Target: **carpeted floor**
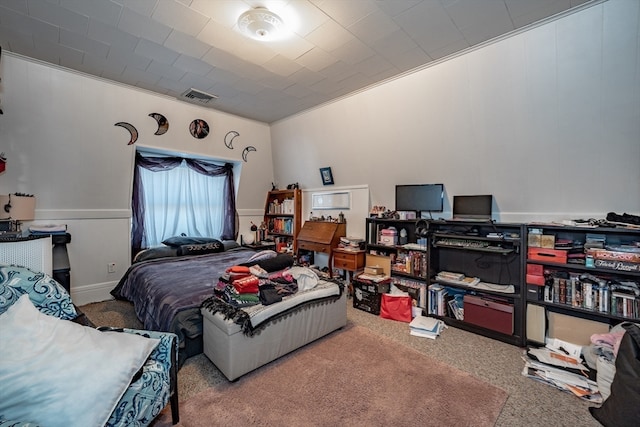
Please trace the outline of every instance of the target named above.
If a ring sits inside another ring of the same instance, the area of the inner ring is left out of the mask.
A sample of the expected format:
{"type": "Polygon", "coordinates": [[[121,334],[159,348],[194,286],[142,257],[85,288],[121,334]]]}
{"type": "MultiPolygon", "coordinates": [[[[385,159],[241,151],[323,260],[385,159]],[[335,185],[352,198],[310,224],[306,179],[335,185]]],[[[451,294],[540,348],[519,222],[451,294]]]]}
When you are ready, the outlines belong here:
{"type": "MultiPolygon", "coordinates": [[[[435,340],[410,336],[408,324],[384,319],[353,308],[348,300],[348,324],[363,327],[398,344],[402,344],[456,368],[463,370],[509,393],[495,426],[579,426],[584,427],[599,426],[587,409],[590,405],[573,396],[527,378],[521,375],[523,364],[521,357],[522,349],[494,340],[454,328],[448,328],[435,340]]],[[[179,397],[181,402],[185,402],[207,388],[228,383],[224,377],[203,354],[187,360],[179,373],[179,397]]],[[[82,311],[97,325],[140,327],[131,303],[119,301],[108,301],[82,306],[82,311]]]]}

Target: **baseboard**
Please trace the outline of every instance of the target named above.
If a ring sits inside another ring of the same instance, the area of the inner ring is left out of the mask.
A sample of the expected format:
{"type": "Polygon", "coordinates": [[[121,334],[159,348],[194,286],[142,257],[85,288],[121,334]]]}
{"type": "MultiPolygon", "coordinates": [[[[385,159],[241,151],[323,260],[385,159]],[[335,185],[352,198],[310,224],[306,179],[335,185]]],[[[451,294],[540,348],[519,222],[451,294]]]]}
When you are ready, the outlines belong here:
{"type": "Polygon", "coordinates": [[[76,306],[80,306],[91,303],[109,300],[113,298],[110,292],[116,286],[118,282],[114,281],[112,282],[107,282],[83,286],[79,288],[73,288],[71,291],[72,300],[76,306]]]}

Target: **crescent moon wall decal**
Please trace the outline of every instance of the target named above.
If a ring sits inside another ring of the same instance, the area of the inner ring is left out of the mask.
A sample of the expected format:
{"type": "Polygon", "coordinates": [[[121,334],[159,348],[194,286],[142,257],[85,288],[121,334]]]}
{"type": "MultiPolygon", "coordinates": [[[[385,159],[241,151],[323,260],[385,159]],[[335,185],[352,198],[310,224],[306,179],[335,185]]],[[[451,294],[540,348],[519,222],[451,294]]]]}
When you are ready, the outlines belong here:
{"type": "Polygon", "coordinates": [[[230,149],[233,149],[233,141],[236,137],[240,135],[237,131],[232,130],[227,133],[224,138],[224,142],[226,147],[230,149]]]}
{"type": "Polygon", "coordinates": [[[245,147],[242,153],[242,157],[245,162],[249,161],[247,159],[247,157],[248,153],[252,151],[256,151],[258,150],[254,147],[252,146],[249,146],[245,147]]]}
{"type": "Polygon", "coordinates": [[[150,113],[149,116],[156,120],[158,127],[155,133],[153,134],[157,135],[161,135],[165,134],[168,130],[169,126],[169,123],[165,116],[159,113],[150,113]]]}
{"type": "Polygon", "coordinates": [[[131,136],[130,140],[127,145],[131,145],[135,143],[137,141],[138,137],[138,132],[136,128],[132,125],[130,123],[124,122],[119,122],[115,124],[115,126],[119,126],[124,128],[129,131],[131,136]]]}

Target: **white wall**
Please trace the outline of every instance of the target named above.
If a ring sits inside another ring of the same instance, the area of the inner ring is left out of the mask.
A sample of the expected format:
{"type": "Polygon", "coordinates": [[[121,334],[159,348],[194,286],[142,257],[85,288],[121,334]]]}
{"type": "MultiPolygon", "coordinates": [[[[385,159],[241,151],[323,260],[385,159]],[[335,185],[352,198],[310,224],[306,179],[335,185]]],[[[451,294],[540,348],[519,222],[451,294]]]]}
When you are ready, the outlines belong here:
{"type": "Polygon", "coordinates": [[[0,194],[19,192],[35,194],[37,198],[36,223],[67,224],[72,240],[68,246],[71,268],[72,293],[77,304],[105,298],[129,266],[130,252],[130,202],[134,152],[137,145],[236,161],[242,163],[237,200],[237,206],[242,217],[241,229],[248,229],[248,219],[260,214],[273,177],[269,126],[265,124],[178,101],[174,99],[76,73],[3,52],[0,68],[2,79],[0,90],[4,114],[0,116],[0,152],[5,152],[8,159],[6,172],[0,175],[0,194]],[[210,125],[210,135],[203,139],[195,139],[189,134],[188,125],[194,119],[204,119],[210,125]],[[169,120],[169,132],[160,136],[154,135],[158,124],[147,114],[155,112],[164,114],[169,120]],[[114,124],[122,121],[132,123],[139,131],[139,140],[133,145],[127,145],[130,137],[128,132],[114,124]],[[224,137],[230,129],[239,132],[231,150],[224,145],[224,137]],[[249,154],[247,163],[241,157],[243,148],[250,145],[258,150],[249,154]],[[117,271],[108,275],[106,267],[108,262],[116,262],[117,271]]]}
{"type": "Polygon", "coordinates": [[[640,2],[632,0],[611,0],[336,102],[271,125],[275,179],[281,182],[299,182],[302,188],[320,186],[319,167],[331,166],[336,186],[368,183],[371,195],[371,205],[394,206],[394,185],[413,183],[445,183],[446,196],[444,218],[450,215],[452,196],[456,194],[494,194],[498,220],[519,222],[589,217],[604,218],[609,211],[640,214],[640,2]]]}

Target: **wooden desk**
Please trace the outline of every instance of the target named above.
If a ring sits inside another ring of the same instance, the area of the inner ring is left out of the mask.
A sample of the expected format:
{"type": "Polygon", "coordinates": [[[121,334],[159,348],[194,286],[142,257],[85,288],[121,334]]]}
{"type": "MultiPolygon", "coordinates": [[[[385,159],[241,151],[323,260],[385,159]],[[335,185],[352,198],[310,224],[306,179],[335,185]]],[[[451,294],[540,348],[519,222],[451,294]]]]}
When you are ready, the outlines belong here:
{"type": "Polygon", "coordinates": [[[337,247],[340,239],[346,235],[346,223],[340,223],[320,221],[306,221],[302,227],[297,237],[297,249],[329,254],[328,264],[329,276],[332,277],[333,255],[333,249],[337,247]]]}
{"type": "Polygon", "coordinates": [[[348,276],[348,282],[349,296],[352,296],[352,284],[354,272],[364,269],[365,263],[365,250],[359,250],[355,251],[351,250],[346,250],[342,248],[337,248],[333,250],[334,254],[334,267],[344,270],[348,276]]]}

